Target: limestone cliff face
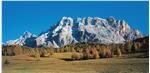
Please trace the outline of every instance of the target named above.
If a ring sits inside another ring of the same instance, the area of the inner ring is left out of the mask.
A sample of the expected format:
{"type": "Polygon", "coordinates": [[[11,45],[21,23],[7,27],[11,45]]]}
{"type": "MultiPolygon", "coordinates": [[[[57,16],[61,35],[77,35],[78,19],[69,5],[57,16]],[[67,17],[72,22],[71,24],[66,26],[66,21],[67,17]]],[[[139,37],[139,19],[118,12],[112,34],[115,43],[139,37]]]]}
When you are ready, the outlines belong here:
{"type": "MultiPolygon", "coordinates": [[[[9,41],[5,44],[14,44],[25,45],[29,43],[32,43],[32,46],[37,47],[43,46],[47,47],[51,47],[58,48],[65,45],[72,44],[80,42],[98,43],[106,44],[115,43],[123,43],[127,41],[128,40],[133,40],[137,38],[142,37],[142,35],[138,30],[134,30],[124,21],[126,20],[117,20],[113,17],[110,17],[106,19],[101,18],[97,17],[78,18],[65,17],[61,17],[63,18],[55,25],[45,32],[42,33],[38,36],[31,36],[32,40],[31,38],[32,41],[27,43],[27,42],[17,42],[16,40],[12,41],[9,41]]],[[[23,38],[19,38],[21,39],[16,39],[18,40],[22,40],[23,38]]],[[[25,41],[26,38],[24,38],[24,41],[25,41]]],[[[30,38],[29,36],[28,40],[30,38]]]]}

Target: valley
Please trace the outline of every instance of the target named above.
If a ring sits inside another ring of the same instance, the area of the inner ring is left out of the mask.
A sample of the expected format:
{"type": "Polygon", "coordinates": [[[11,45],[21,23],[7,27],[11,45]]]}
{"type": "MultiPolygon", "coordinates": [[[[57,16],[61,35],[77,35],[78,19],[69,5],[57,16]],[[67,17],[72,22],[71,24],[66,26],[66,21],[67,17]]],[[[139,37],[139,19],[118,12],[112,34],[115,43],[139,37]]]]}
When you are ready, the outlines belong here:
{"type": "Polygon", "coordinates": [[[3,73],[52,73],[148,73],[149,65],[149,44],[148,46],[149,41],[149,37],[147,36],[148,37],[139,38],[135,40],[126,42],[125,44],[104,44],[84,43],[80,43],[67,45],[60,48],[50,48],[44,47],[38,48],[34,48],[23,46],[15,45],[3,46],[2,51],[2,68],[3,73]]]}

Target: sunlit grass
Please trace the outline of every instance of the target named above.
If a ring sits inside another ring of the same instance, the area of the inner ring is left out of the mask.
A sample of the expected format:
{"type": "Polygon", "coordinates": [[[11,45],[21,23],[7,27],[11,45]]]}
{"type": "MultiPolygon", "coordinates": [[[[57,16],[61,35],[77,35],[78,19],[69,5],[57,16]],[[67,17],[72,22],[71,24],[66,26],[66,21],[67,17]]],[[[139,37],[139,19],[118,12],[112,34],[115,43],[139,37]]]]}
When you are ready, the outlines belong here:
{"type": "Polygon", "coordinates": [[[8,56],[3,57],[2,61],[3,60],[4,60],[3,63],[7,58],[10,63],[9,65],[3,65],[3,73],[37,73],[143,73],[141,72],[146,73],[148,72],[148,65],[149,63],[148,58],[104,58],[96,59],[84,60],[70,61],[66,61],[61,58],[71,58],[71,53],[56,53],[51,56],[53,57],[45,58],[40,58],[41,60],[37,62],[35,59],[35,58],[27,56],[22,55],[18,56],[12,56],[14,57],[8,56]]]}

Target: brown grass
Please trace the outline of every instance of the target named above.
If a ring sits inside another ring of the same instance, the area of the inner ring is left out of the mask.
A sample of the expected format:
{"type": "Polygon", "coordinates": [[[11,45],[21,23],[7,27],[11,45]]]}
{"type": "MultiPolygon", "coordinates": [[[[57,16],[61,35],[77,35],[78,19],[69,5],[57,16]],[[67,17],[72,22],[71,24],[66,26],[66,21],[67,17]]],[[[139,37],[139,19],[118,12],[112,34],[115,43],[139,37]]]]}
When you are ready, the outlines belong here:
{"type": "Polygon", "coordinates": [[[40,58],[40,61],[36,61],[36,59],[35,58],[23,55],[13,56],[3,56],[2,59],[3,63],[2,68],[3,73],[148,73],[148,62],[149,64],[148,58],[112,58],[96,59],[86,60],[70,61],[66,61],[62,59],[70,59],[72,54],[73,53],[54,53],[51,58],[46,58],[44,57],[40,58]],[[5,65],[4,62],[6,59],[11,63],[7,65],[5,65]]]}

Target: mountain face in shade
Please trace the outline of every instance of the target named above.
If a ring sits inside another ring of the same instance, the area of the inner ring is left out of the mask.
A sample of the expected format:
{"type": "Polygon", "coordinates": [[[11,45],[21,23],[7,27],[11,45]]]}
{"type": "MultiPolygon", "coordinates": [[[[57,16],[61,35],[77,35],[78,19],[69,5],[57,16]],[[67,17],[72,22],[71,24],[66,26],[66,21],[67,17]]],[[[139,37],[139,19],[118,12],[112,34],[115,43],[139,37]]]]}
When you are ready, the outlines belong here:
{"type": "Polygon", "coordinates": [[[37,47],[35,46],[36,42],[35,40],[37,36],[27,31],[25,32],[24,32],[22,36],[21,35],[19,39],[7,41],[5,45],[18,45],[25,46],[23,45],[30,47],[37,47]]]}
{"type": "Polygon", "coordinates": [[[69,44],[73,44],[82,42],[95,43],[105,44],[118,43],[123,43],[129,40],[134,40],[134,39],[142,37],[142,35],[138,30],[134,30],[123,20],[117,20],[113,17],[110,17],[106,19],[101,18],[97,17],[78,18],[76,18],[74,19],[70,17],[63,17],[58,23],[45,32],[42,33],[38,36],[34,36],[33,34],[29,33],[26,34],[26,33],[18,39],[16,40],[6,42],[7,45],[12,45],[17,44],[32,47],[42,47],[40,46],[49,47],[58,48],[62,46],[68,45],[69,44]]]}

